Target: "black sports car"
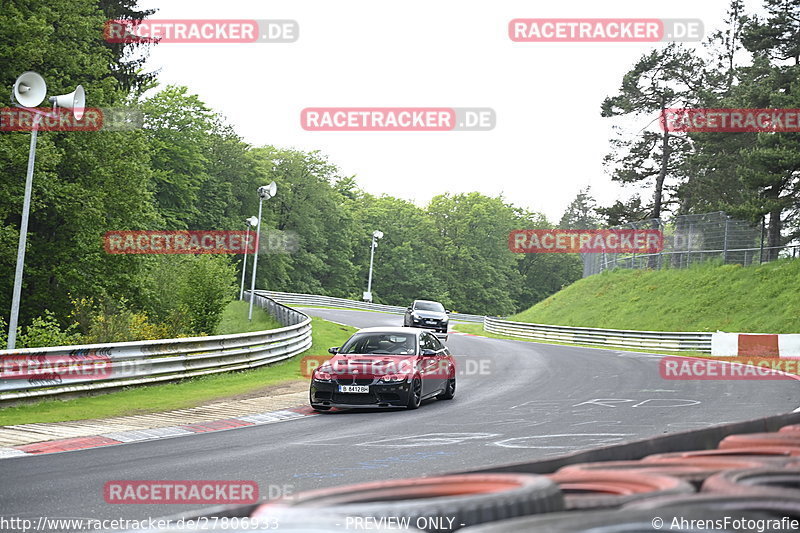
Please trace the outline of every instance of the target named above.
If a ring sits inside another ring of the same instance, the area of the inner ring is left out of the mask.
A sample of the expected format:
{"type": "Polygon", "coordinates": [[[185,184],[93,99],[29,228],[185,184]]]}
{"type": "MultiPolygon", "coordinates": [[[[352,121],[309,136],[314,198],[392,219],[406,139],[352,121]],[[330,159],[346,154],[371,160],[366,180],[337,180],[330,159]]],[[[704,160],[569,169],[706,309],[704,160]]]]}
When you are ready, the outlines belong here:
{"type": "Polygon", "coordinates": [[[448,400],[454,398],[456,381],[455,360],[448,350],[434,334],[417,328],[366,328],[355,333],[343,346],[329,349],[334,356],[313,371],[310,388],[310,401],[312,408],[319,411],[328,410],[333,407],[356,408],[381,408],[404,407],[415,410],[424,399],[433,398],[448,400]]]}
{"type": "Polygon", "coordinates": [[[404,316],[404,326],[409,327],[430,328],[443,333],[447,332],[449,324],[449,311],[446,311],[443,305],[439,302],[424,300],[415,300],[407,309],[404,316]]]}

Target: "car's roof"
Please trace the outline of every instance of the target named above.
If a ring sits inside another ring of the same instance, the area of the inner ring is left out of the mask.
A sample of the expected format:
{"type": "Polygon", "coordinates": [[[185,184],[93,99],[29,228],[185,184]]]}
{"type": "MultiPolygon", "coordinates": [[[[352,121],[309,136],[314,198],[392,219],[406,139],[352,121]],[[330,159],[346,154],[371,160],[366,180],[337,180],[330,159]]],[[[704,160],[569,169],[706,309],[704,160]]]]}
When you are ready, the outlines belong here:
{"type": "Polygon", "coordinates": [[[426,303],[430,303],[441,304],[440,302],[431,300],[414,300],[414,303],[422,302],[426,303]]]}
{"type": "Polygon", "coordinates": [[[418,328],[404,327],[370,327],[368,328],[364,328],[357,331],[356,334],[361,333],[400,333],[418,335],[426,331],[418,328]]]}

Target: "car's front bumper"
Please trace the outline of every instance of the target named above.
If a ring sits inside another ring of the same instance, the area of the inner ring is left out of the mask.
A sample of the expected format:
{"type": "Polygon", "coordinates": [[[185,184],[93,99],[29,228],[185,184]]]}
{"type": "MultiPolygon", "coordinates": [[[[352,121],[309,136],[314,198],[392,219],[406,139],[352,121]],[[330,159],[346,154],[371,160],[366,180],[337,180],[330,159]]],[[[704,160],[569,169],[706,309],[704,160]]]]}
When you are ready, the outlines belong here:
{"type": "Polygon", "coordinates": [[[412,327],[427,329],[447,330],[449,325],[449,320],[433,319],[412,319],[411,324],[412,327]]]}
{"type": "MultiPolygon", "coordinates": [[[[369,384],[369,393],[343,393],[338,390],[339,382],[325,382],[312,380],[310,388],[310,402],[312,406],[351,408],[382,408],[407,407],[410,393],[410,385],[408,381],[387,383],[377,382],[369,384]]],[[[353,382],[349,382],[342,385],[349,385],[353,382]]]]}

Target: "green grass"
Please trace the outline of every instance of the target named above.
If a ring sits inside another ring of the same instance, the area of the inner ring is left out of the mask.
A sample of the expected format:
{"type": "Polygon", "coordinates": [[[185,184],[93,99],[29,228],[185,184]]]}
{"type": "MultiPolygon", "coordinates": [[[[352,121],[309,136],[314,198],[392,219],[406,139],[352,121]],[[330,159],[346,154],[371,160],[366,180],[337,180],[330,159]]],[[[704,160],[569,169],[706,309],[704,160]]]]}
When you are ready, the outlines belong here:
{"type": "Polygon", "coordinates": [[[788,333],[800,333],[800,261],[788,259],[754,266],[702,264],[688,269],[642,270],[621,269],[592,276],[578,281],[530,308],[510,318],[517,321],[546,324],[621,329],[667,331],[710,331],[788,333]]]}
{"type": "Polygon", "coordinates": [[[280,363],[257,369],[198,377],[167,384],[142,386],[96,396],[62,400],[47,400],[33,404],[0,408],[0,426],[30,423],[39,423],[78,420],[159,412],[192,407],[243,394],[252,393],[268,386],[308,379],[302,375],[301,358],[310,355],[327,355],[327,349],[332,346],[340,346],[356,329],[347,326],[343,326],[312,317],[312,347],[301,355],[280,363]]]}
{"type": "Polygon", "coordinates": [[[221,321],[214,334],[217,335],[222,335],[260,331],[271,329],[275,329],[281,327],[280,323],[265,311],[257,306],[253,307],[253,322],[248,321],[249,303],[244,301],[234,301],[229,303],[223,312],[221,321]]]}

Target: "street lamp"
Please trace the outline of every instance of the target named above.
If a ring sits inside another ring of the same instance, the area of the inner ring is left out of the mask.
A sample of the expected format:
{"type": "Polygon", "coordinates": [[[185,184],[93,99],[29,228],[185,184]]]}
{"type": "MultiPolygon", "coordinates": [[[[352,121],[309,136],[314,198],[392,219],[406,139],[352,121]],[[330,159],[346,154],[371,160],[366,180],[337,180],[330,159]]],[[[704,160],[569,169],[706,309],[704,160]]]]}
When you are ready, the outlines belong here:
{"type": "Polygon", "coordinates": [[[377,240],[383,238],[384,234],[379,230],[375,230],[372,235],[371,248],[370,265],[369,269],[368,284],[367,291],[363,295],[363,299],[368,302],[372,303],[372,294],[371,290],[372,284],[373,264],[374,260],[374,252],[377,245],[377,240]]]}
{"type": "Polygon", "coordinates": [[[258,188],[259,200],[259,206],[255,244],[256,245],[253,268],[251,285],[248,320],[252,322],[252,316],[257,266],[259,248],[261,220],[262,216],[262,208],[263,200],[271,198],[275,196],[277,188],[275,181],[266,186],[262,186],[258,188]]]}
{"type": "Polygon", "coordinates": [[[258,222],[258,217],[252,216],[245,220],[246,226],[246,235],[245,248],[242,273],[242,278],[240,292],[240,301],[243,300],[243,292],[244,288],[247,258],[249,247],[249,231],[250,227],[255,227],[258,222]]]}
{"type": "Polygon", "coordinates": [[[20,305],[22,280],[24,265],[32,187],[32,183],[39,124],[43,117],[50,118],[54,116],[57,108],[62,107],[71,109],[74,117],[79,120],[83,117],[85,104],[85,93],[82,86],[78,85],[72,93],[50,97],[49,102],[53,103],[53,112],[47,113],[34,108],[42,102],[46,94],[46,82],[37,72],[27,71],[17,78],[12,93],[12,101],[16,107],[26,109],[34,115],[33,119],[25,186],[13,290],[11,312],[9,322],[9,332],[7,342],[7,349],[11,350],[15,349],[19,309],[20,305]]]}

